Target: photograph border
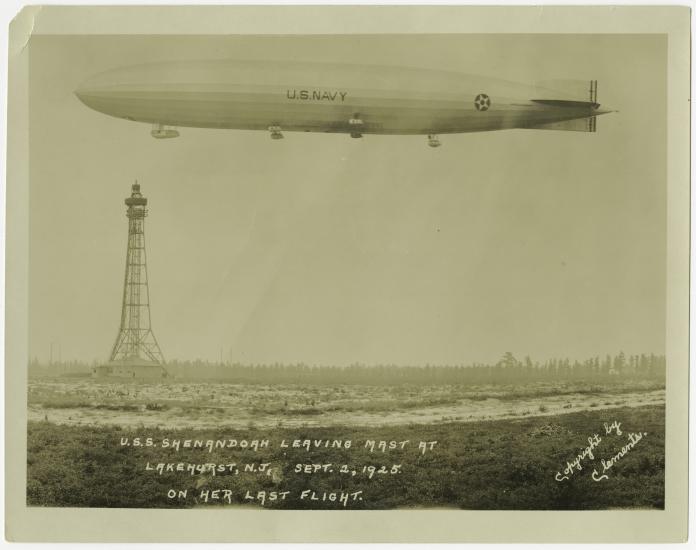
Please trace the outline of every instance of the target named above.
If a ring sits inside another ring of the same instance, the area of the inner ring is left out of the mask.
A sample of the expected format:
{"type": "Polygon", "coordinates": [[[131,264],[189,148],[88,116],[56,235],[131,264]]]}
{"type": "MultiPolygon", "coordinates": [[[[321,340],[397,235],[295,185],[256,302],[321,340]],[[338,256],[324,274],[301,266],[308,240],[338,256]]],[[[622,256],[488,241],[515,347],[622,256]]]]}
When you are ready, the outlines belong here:
{"type": "Polygon", "coordinates": [[[687,538],[688,446],[690,123],[690,11],[688,7],[594,6],[590,7],[450,6],[120,6],[43,7],[26,7],[11,23],[9,42],[8,118],[6,213],[6,330],[5,343],[6,423],[6,538],[11,541],[66,542],[576,542],[680,542],[687,538]],[[667,223],[667,250],[665,510],[547,511],[400,510],[390,511],[302,511],[214,509],[180,510],[61,508],[26,507],[28,321],[29,121],[28,88],[28,44],[33,35],[238,34],[368,34],[373,33],[547,33],[551,34],[660,33],[668,34],[667,223]]]}

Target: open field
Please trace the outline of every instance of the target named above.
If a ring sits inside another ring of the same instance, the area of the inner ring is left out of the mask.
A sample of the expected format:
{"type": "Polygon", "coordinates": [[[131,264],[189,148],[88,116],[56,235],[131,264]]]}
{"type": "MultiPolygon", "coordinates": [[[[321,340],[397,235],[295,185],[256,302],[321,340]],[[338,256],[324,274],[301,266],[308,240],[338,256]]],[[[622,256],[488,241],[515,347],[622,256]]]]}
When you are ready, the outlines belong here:
{"type": "Polygon", "coordinates": [[[664,404],[664,383],[650,380],[601,384],[582,382],[537,382],[521,385],[442,385],[426,386],[410,385],[388,386],[349,385],[329,386],[309,385],[245,385],[206,381],[202,382],[106,380],[85,378],[30,378],[28,396],[29,420],[71,425],[115,425],[125,427],[189,428],[196,429],[264,427],[317,427],[342,425],[387,426],[522,418],[532,416],[549,416],[580,411],[664,404]]]}
{"type": "Polygon", "coordinates": [[[499,420],[389,426],[360,426],[352,423],[325,427],[258,427],[251,429],[214,428],[192,429],[60,425],[44,421],[28,423],[28,462],[27,501],[29,505],[147,508],[241,505],[294,509],[385,509],[423,507],[449,507],[467,509],[566,510],[570,509],[664,508],[664,406],[648,405],[499,420]],[[172,448],[163,442],[175,440],[268,440],[270,444],[255,450],[238,445],[222,448],[172,448]],[[156,463],[210,463],[236,466],[237,471],[227,470],[220,474],[152,470],[156,463]],[[582,459],[583,470],[576,470],[561,482],[557,474],[579,455],[595,433],[602,437],[592,456],[582,459]],[[370,449],[369,440],[411,441],[403,448],[370,449]],[[322,500],[320,495],[333,493],[360,494],[360,498],[343,505],[340,501],[322,500]],[[601,460],[613,461],[608,477],[598,482],[592,479],[593,468],[602,472],[601,460]],[[328,465],[327,469],[317,473],[297,472],[297,464],[328,465]],[[351,448],[315,446],[314,442],[352,440],[351,448]],[[269,471],[242,471],[244,463],[269,463],[269,471]],[[229,500],[204,501],[214,490],[229,491],[229,500]],[[261,501],[257,495],[288,491],[287,498],[261,501]],[[644,434],[635,446],[618,458],[634,433],[644,434]],[[620,422],[622,433],[607,434],[604,423],[620,422]],[[419,451],[418,441],[437,442],[430,451],[419,451]],[[186,498],[167,498],[168,490],[186,491],[186,498]],[[369,466],[386,466],[386,473],[369,475],[369,466]],[[281,442],[310,441],[307,448],[281,442]],[[301,496],[305,494],[319,495],[315,501],[301,496]],[[143,442],[152,437],[151,447],[143,442]],[[135,445],[136,436],[144,443],[135,445]],[[390,471],[398,463],[397,473],[390,471]]]}

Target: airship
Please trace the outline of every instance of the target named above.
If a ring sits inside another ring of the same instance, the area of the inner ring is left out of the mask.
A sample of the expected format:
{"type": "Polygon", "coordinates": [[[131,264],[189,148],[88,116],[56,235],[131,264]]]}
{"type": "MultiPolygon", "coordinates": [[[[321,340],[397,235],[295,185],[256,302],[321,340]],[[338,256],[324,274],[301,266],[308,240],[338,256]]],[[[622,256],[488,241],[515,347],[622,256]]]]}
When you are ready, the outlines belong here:
{"type": "Polygon", "coordinates": [[[113,117],[152,125],[151,136],[158,139],[176,138],[183,127],[266,131],[273,140],[283,139],[285,132],[343,133],[357,139],[367,135],[424,135],[431,147],[441,146],[440,135],[460,133],[523,129],[596,132],[596,116],[611,112],[597,102],[597,80],[553,80],[526,84],[456,72],[409,67],[257,60],[201,60],[152,63],[114,69],[89,78],[74,93],[89,108],[113,117]]]}

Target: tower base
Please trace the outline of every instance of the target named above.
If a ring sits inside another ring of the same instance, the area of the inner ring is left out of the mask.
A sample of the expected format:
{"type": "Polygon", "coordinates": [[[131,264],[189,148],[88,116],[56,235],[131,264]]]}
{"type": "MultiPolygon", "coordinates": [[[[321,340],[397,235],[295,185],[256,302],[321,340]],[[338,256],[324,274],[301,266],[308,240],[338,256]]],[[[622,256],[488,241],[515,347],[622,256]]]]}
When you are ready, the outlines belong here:
{"type": "Polygon", "coordinates": [[[141,361],[135,362],[119,361],[115,361],[93,367],[92,376],[96,378],[115,378],[138,379],[159,379],[166,378],[168,374],[165,368],[160,364],[141,361]]]}

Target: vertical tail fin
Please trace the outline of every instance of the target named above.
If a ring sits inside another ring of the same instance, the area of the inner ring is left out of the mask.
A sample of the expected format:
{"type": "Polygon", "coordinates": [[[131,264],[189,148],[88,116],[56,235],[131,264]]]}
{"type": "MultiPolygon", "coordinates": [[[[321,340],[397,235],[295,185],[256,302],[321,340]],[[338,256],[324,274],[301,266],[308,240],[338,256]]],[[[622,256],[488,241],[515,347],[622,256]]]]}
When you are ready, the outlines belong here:
{"type": "Polygon", "coordinates": [[[556,100],[585,102],[597,104],[597,92],[598,84],[597,80],[590,80],[588,85],[588,81],[584,80],[549,80],[536,83],[536,90],[537,94],[536,98],[546,100],[556,100]]]}
{"type": "Polygon", "coordinates": [[[596,132],[596,127],[597,123],[596,120],[597,116],[594,116],[584,120],[587,120],[588,128],[587,132],[596,132]]]}
{"type": "Polygon", "coordinates": [[[591,80],[590,82],[589,97],[589,101],[594,104],[597,104],[597,80],[591,80]]]}

